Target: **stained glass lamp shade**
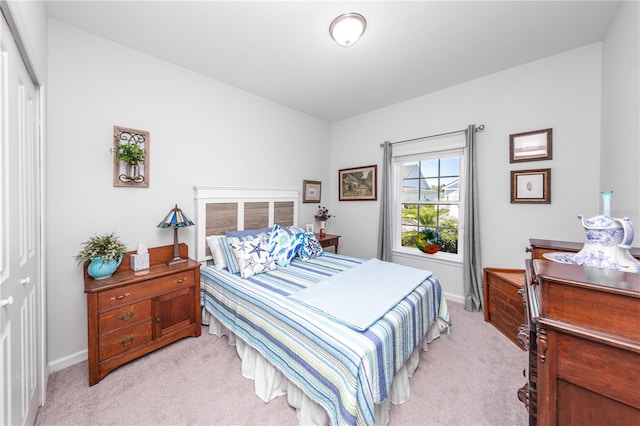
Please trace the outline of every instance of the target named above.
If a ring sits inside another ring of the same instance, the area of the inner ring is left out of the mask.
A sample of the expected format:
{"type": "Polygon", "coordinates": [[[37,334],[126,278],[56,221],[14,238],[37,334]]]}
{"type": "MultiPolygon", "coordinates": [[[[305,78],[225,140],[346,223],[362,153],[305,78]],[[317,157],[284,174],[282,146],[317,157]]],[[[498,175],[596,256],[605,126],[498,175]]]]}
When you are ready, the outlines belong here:
{"type": "Polygon", "coordinates": [[[175,206],[158,225],[159,228],[174,228],[174,248],[173,259],[167,261],[167,264],[170,265],[187,262],[187,259],[180,258],[178,242],[178,229],[194,225],[194,223],[176,204],[175,206]]]}

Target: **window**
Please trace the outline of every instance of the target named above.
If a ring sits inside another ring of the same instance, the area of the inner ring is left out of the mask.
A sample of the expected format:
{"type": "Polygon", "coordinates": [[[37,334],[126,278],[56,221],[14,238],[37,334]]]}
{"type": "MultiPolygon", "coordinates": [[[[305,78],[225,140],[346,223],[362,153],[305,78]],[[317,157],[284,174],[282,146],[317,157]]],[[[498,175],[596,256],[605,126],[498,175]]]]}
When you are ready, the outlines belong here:
{"type": "Polygon", "coordinates": [[[439,253],[448,253],[444,256],[452,256],[454,260],[461,259],[461,251],[462,207],[464,150],[461,148],[394,157],[395,179],[394,186],[396,193],[394,197],[397,202],[397,214],[394,239],[397,250],[417,253],[416,237],[421,232],[428,230],[434,231],[441,249],[439,253]]]}

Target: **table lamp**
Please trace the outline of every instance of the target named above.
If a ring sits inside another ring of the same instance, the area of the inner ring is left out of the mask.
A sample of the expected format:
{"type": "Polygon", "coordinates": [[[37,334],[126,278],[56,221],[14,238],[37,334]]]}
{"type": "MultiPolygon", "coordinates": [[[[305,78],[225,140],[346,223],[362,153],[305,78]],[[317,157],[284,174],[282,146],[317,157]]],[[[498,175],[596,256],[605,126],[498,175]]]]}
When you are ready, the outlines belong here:
{"type": "Polygon", "coordinates": [[[178,241],[178,229],[181,228],[194,225],[194,223],[176,204],[174,208],[170,210],[166,217],[159,223],[157,227],[162,228],[174,228],[174,248],[173,259],[171,259],[166,262],[168,265],[172,265],[187,262],[187,259],[181,258],[180,259],[178,241]]]}

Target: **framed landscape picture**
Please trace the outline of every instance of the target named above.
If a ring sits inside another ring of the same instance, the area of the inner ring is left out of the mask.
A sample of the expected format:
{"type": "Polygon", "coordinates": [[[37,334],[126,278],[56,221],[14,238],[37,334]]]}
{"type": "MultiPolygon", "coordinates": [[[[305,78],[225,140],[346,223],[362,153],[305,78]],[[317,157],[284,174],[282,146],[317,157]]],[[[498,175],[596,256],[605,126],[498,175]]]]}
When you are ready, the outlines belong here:
{"type": "Polygon", "coordinates": [[[377,200],[377,165],[371,165],[369,166],[359,167],[339,170],[339,201],[348,201],[377,200]]]}

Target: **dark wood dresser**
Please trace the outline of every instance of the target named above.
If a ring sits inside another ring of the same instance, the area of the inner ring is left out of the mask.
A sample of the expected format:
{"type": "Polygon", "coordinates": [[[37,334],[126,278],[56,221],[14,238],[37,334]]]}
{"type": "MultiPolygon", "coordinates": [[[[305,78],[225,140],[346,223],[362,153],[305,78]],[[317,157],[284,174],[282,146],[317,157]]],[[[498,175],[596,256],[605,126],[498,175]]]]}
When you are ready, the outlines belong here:
{"type": "MultiPolygon", "coordinates": [[[[528,406],[530,424],[551,425],[597,424],[634,425],[640,423],[640,274],[622,272],[564,264],[543,260],[542,253],[549,251],[578,251],[583,244],[536,240],[532,240],[532,258],[525,261],[525,285],[524,300],[526,305],[527,323],[520,331],[519,337],[529,352],[528,383],[518,391],[518,398],[528,406]]],[[[637,257],[640,253],[635,248],[631,253],[637,257]]]]}

